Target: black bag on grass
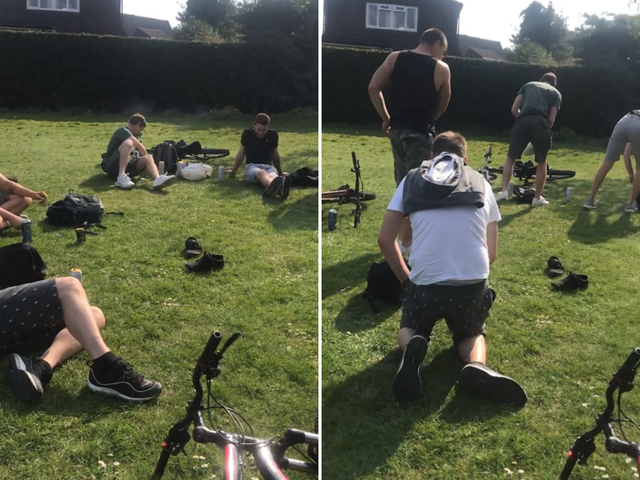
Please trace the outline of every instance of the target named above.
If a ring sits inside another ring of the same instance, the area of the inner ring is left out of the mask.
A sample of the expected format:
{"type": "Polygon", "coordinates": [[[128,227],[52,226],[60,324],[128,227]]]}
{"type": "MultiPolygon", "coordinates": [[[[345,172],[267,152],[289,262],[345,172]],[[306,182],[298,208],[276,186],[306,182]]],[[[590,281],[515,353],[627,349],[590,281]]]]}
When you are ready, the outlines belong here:
{"type": "Polygon", "coordinates": [[[535,196],[535,189],[528,188],[519,186],[515,186],[513,192],[516,199],[517,203],[522,204],[532,204],[533,200],[535,196]]]}
{"type": "Polygon", "coordinates": [[[16,243],[0,248],[0,290],[10,287],[43,280],[46,275],[46,265],[37,251],[34,247],[28,244],[20,243],[16,243]]]}
{"type": "Polygon", "coordinates": [[[171,142],[166,141],[154,147],[153,155],[154,161],[157,167],[160,161],[164,162],[164,174],[174,174],[177,170],[178,155],[175,147],[171,142]]]}
{"type": "MultiPolygon", "coordinates": [[[[378,301],[389,305],[400,306],[402,285],[387,262],[383,260],[379,262],[373,262],[367,276],[367,286],[362,295],[370,301],[373,310],[377,313],[378,309],[375,308],[374,301],[378,301]]],[[[410,269],[406,259],[403,259],[408,268],[410,269]]]]}
{"type": "Polygon", "coordinates": [[[295,187],[313,187],[317,188],[319,184],[318,180],[319,174],[318,169],[312,169],[308,167],[303,167],[298,169],[289,175],[291,181],[291,185],[295,187]]]}
{"type": "Polygon", "coordinates": [[[51,205],[47,210],[46,217],[47,222],[56,225],[69,226],[73,227],[84,226],[100,225],[104,216],[104,208],[102,203],[98,196],[94,195],[83,195],[68,193],[63,200],[60,200],[51,205]]]}

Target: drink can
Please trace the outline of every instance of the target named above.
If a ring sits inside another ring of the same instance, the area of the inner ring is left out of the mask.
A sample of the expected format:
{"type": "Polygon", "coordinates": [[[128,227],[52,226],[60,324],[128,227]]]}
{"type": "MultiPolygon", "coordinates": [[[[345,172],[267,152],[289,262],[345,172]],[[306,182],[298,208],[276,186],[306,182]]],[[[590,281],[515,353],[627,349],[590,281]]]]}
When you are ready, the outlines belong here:
{"type": "Polygon", "coordinates": [[[514,185],[511,181],[508,185],[507,194],[510,198],[513,194],[514,188],[514,185]]]}
{"type": "Polygon", "coordinates": [[[570,202],[572,198],[572,187],[568,187],[566,191],[566,202],[570,202]]]}
{"type": "Polygon", "coordinates": [[[165,172],[164,167],[164,161],[160,161],[158,167],[160,175],[164,175],[165,172]]]}
{"type": "Polygon", "coordinates": [[[22,221],[22,243],[32,243],[32,237],[31,220],[27,218],[23,218],[22,221]]]}
{"type": "Polygon", "coordinates": [[[218,169],[218,182],[222,182],[224,178],[225,171],[225,167],[221,165],[218,169]]]}
{"type": "Polygon", "coordinates": [[[83,279],[83,274],[81,269],[76,268],[72,268],[70,272],[70,277],[77,278],[81,283],[83,279]]]}
{"type": "Polygon", "coordinates": [[[83,227],[80,227],[76,228],[76,233],[77,241],[78,243],[82,243],[86,241],[86,233],[84,228],[83,227]]]}
{"type": "Polygon", "coordinates": [[[328,218],[328,230],[331,231],[335,230],[337,223],[337,216],[338,212],[334,209],[330,209],[329,211],[328,218]]]}

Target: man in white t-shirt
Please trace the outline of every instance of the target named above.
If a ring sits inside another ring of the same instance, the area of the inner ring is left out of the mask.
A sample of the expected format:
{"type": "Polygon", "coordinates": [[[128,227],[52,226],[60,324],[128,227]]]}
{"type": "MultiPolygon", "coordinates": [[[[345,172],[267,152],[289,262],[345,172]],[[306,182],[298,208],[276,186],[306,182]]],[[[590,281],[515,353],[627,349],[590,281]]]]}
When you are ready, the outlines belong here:
{"type": "Polygon", "coordinates": [[[487,285],[490,267],[497,254],[497,224],[501,216],[489,184],[476,172],[466,165],[466,140],[458,133],[446,132],[437,136],[432,145],[432,159],[410,172],[400,184],[389,205],[377,240],[383,255],[403,286],[402,319],[397,337],[398,345],[403,351],[402,361],[394,380],[394,395],[399,400],[413,400],[419,395],[421,380],[420,374],[432,331],[437,321],[444,317],[460,356],[466,363],[461,372],[460,383],[483,391],[498,401],[524,406],[527,400],[526,393],[517,382],[486,367],[485,325],[495,294],[487,285]],[[406,215],[409,215],[413,231],[413,247],[409,260],[411,271],[405,265],[395,239],[406,215]]]}

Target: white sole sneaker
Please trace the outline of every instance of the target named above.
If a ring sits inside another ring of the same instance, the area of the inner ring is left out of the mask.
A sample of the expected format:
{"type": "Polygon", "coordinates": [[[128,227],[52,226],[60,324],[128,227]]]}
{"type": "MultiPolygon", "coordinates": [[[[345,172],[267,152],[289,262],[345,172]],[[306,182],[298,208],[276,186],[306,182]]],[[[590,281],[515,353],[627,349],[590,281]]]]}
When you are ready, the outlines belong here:
{"type": "Polygon", "coordinates": [[[153,189],[156,190],[160,190],[176,183],[177,179],[175,176],[171,175],[163,175],[154,180],[153,189]],[[159,182],[157,181],[160,180],[159,182]]]}

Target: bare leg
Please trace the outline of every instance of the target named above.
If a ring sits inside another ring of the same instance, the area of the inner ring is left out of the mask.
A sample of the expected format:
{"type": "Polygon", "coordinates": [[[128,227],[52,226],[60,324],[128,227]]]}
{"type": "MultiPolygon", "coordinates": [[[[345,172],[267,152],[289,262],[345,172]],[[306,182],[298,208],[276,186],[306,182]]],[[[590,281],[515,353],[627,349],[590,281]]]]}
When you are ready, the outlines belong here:
{"type": "Polygon", "coordinates": [[[120,155],[119,170],[118,176],[125,175],[127,166],[129,162],[130,155],[134,148],[133,144],[130,140],[126,140],[128,141],[123,142],[119,148],[120,155]]]}
{"type": "Polygon", "coordinates": [[[4,222],[8,222],[11,227],[17,228],[21,228],[22,224],[22,218],[0,207],[0,227],[3,227],[4,222]]]}
{"type": "Polygon", "coordinates": [[[546,159],[544,162],[538,163],[536,171],[535,188],[535,199],[540,199],[546,181],[547,175],[547,164],[546,159]]]}
{"type": "Polygon", "coordinates": [[[138,171],[141,172],[146,171],[151,177],[154,180],[160,176],[160,174],[153,158],[151,155],[146,155],[138,158],[138,171]]]}
{"type": "Polygon", "coordinates": [[[255,174],[256,178],[259,182],[265,189],[269,187],[274,179],[274,178],[269,175],[266,171],[258,169],[255,174]]]}
{"type": "Polygon", "coordinates": [[[478,335],[461,341],[458,346],[458,351],[462,360],[468,363],[471,362],[479,362],[485,365],[486,361],[486,347],[484,335],[478,335]]]}
{"type": "Polygon", "coordinates": [[[27,209],[32,203],[33,199],[29,197],[23,197],[16,195],[10,195],[8,201],[1,205],[1,208],[14,214],[19,215],[27,209]]]}
{"type": "MultiPolygon", "coordinates": [[[[594,179],[589,198],[590,200],[594,200],[597,193],[608,173],[615,163],[610,161],[605,161],[600,167],[597,172],[594,179]]],[[[635,179],[634,182],[635,185],[635,179]]]]}
{"type": "MultiPolygon", "coordinates": [[[[79,352],[83,349],[82,346],[66,328],[58,333],[50,347],[44,352],[40,358],[48,363],[52,369],[61,363],[79,352]]],[[[91,307],[94,321],[99,330],[103,330],[105,323],[105,318],[103,313],[98,307],[91,307]]]]}
{"type": "Polygon", "coordinates": [[[81,283],[76,279],[72,277],[56,278],[56,285],[60,302],[61,304],[66,326],[71,335],[87,352],[92,360],[94,360],[110,351],[102,338],[96,317],[96,312],[90,305],[87,297],[81,283]]]}
{"type": "Polygon", "coordinates": [[[640,195],[640,170],[639,172],[638,168],[640,165],[640,161],[636,160],[636,171],[634,177],[630,201],[636,201],[638,196],[639,193],[640,195]]]}
{"type": "Polygon", "coordinates": [[[397,342],[400,349],[404,350],[410,338],[417,334],[417,330],[409,328],[401,328],[397,334],[397,342]]]}
{"type": "Polygon", "coordinates": [[[502,182],[502,187],[501,191],[507,192],[512,176],[515,160],[507,156],[503,167],[502,182]]]}

